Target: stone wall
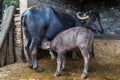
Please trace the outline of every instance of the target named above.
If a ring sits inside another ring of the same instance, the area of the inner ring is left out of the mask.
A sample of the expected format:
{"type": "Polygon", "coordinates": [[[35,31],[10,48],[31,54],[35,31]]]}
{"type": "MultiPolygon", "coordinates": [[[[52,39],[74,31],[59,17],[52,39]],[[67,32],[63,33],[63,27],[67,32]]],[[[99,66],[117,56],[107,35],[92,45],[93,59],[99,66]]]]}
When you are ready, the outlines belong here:
{"type": "Polygon", "coordinates": [[[14,51],[16,56],[15,59],[17,61],[21,61],[21,33],[20,20],[20,14],[15,14],[14,17],[14,24],[15,22],[14,27],[14,51]]]}
{"type": "Polygon", "coordinates": [[[119,38],[120,34],[120,1],[116,0],[112,1],[113,0],[108,1],[106,0],[102,0],[97,2],[97,0],[93,0],[93,2],[84,3],[83,9],[88,10],[94,8],[95,8],[99,11],[101,19],[101,23],[104,29],[104,33],[103,36],[118,36],[119,38]]]}
{"type": "MultiPolygon", "coordinates": [[[[115,3],[115,0],[113,5],[113,3],[106,0],[108,2],[105,2],[102,0],[99,1],[99,0],[94,1],[96,0],[83,0],[87,2],[81,2],[78,0],[26,0],[28,1],[27,5],[28,3],[28,7],[34,6],[35,5],[48,6],[52,6],[53,8],[62,9],[70,9],[78,11],[82,11],[84,10],[86,11],[93,8],[98,8],[96,9],[100,12],[101,22],[104,29],[104,33],[103,36],[107,35],[110,36],[118,36],[119,38],[120,32],[120,1],[117,2],[119,3],[115,3]],[[89,1],[93,1],[94,2],[89,2],[89,1]],[[98,1],[100,2],[97,2],[98,1]]],[[[21,45],[21,39],[20,35],[21,37],[20,28],[20,15],[19,14],[15,16],[18,16],[16,21],[16,25],[14,35],[15,33],[15,45],[16,49],[15,53],[16,52],[19,58],[20,55],[21,45]]]]}

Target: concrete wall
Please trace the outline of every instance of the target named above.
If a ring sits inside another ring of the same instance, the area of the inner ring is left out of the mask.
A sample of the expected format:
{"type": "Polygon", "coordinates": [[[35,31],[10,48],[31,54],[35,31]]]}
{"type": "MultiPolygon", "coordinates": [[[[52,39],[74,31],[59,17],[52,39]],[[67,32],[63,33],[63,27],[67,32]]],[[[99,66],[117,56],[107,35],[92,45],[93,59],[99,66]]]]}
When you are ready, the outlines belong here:
{"type": "Polygon", "coordinates": [[[25,10],[26,10],[28,6],[27,5],[27,0],[19,0],[20,4],[20,13],[21,13],[25,10]]]}

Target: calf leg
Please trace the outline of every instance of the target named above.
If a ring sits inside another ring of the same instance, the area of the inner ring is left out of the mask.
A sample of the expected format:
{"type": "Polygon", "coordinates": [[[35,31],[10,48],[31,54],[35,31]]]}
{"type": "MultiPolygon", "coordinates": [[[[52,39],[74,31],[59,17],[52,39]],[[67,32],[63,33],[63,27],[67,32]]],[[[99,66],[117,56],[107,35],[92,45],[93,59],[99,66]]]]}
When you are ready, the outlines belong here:
{"type": "Polygon", "coordinates": [[[58,53],[57,58],[57,68],[55,73],[54,76],[59,76],[60,74],[60,70],[61,64],[62,60],[61,62],[62,56],[62,54],[60,53],[58,53]]]}
{"type": "Polygon", "coordinates": [[[31,42],[30,40],[26,39],[26,44],[25,48],[28,56],[28,68],[29,66],[32,70],[33,64],[32,66],[32,61],[31,54],[29,49],[31,42]]]}
{"type": "Polygon", "coordinates": [[[64,70],[65,68],[65,64],[66,58],[66,54],[65,52],[62,56],[62,66],[61,70],[64,70]]]}
{"type": "Polygon", "coordinates": [[[32,40],[32,42],[30,46],[30,49],[32,56],[33,69],[37,72],[43,71],[39,68],[37,61],[37,55],[36,57],[37,53],[37,43],[36,42],[38,41],[32,40]]]}
{"type": "Polygon", "coordinates": [[[82,79],[86,77],[87,76],[88,68],[89,59],[90,57],[88,49],[84,49],[82,50],[81,50],[84,61],[84,68],[83,72],[81,76],[82,79]]]}

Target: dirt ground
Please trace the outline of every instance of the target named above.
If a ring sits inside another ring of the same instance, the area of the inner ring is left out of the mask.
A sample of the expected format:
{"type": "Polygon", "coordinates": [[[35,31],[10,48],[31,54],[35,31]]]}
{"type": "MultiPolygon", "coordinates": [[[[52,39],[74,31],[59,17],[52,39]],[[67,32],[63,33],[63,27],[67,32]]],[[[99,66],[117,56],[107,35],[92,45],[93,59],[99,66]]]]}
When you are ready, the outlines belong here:
{"type": "MultiPolygon", "coordinates": [[[[67,57],[66,63],[66,67],[64,72],[63,70],[61,73],[61,76],[57,77],[54,77],[53,75],[56,69],[56,60],[51,60],[49,55],[43,58],[38,60],[38,63],[41,68],[45,70],[44,71],[39,73],[37,73],[27,67],[27,63],[18,62],[7,66],[3,67],[0,68],[0,80],[81,80],[80,78],[83,68],[83,59],[81,56],[80,58],[76,60],[77,59],[72,59],[71,57],[67,57]]],[[[102,41],[96,40],[94,46],[95,53],[95,57],[90,60],[88,76],[85,80],[120,80],[120,41],[116,40],[113,41],[109,40],[100,40],[102,41]]],[[[79,54],[78,56],[80,56],[79,54]]]]}

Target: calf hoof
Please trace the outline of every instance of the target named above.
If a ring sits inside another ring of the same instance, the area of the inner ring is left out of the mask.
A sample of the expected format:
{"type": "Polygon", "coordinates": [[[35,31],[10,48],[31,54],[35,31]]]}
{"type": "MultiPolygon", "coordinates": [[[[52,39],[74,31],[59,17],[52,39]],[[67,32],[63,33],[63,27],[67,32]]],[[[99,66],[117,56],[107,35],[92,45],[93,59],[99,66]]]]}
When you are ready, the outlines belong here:
{"type": "Polygon", "coordinates": [[[34,72],[42,72],[43,70],[41,68],[37,67],[33,69],[36,71],[34,72]]]}
{"type": "Polygon", "coordinates": [[[87,76],[88,75],[84,73],[81,75],[81,79],[85,79],[87,76]]]}
{"type": "Polygon", "coordinates": [[[26,59],[22,59],[23,63],[26,63],[28,61],[26,59]]]}
{"type": "Polygon", "coordinates": [[[60,76],[60,73],[56,72],[54,74],[55,78],[56,77],[60,76]]]}

